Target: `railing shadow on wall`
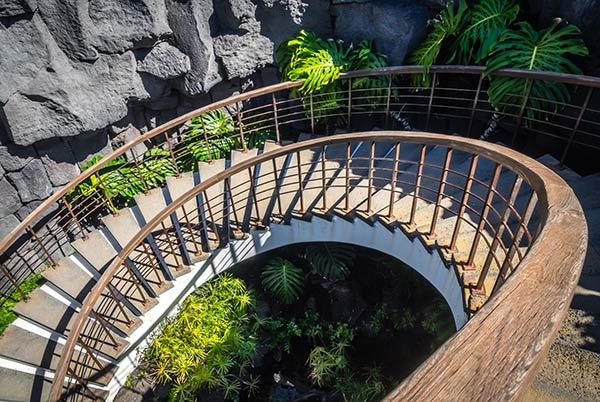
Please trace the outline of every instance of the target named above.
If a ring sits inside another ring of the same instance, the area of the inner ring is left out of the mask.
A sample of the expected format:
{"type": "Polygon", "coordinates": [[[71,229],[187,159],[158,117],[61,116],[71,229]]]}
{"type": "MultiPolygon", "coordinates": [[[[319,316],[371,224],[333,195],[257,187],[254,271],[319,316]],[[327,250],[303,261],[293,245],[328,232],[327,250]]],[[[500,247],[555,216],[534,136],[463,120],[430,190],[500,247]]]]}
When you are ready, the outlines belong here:
{"type": "Polygon", "coordinates": [[[175,174],[193,169],[197,158],[193,156],[192,147],[201,145],[209,150],[217,146],[223,136],[233,140],[239,148],[248,149],[251,135],[265,131],[277,142],[296,141],[298,133],[331,134],[337,129],[401,128],[408,125],[417,130],[456,134],[467,137],[479,137],[493,117],[500,118],[504,134],[503,142],[527,152],[530,139],[543,139],[551,147],[557,148],[559,163],[568,162],[572,155],[600,149],[598,110],[594,109],[595,88],[600,87],[600,78],[530,71],[498,70],[492,75],[564,83],[573,95],[571,103],[555,103],[552,113],[543,118],[526,113],[536,101],[528,99],[508,112],[500,113],[492,107],[486,93],[487,79],[482,67],[460,66],[433,66],[430,71],[432,85],[427,88],[416,88],[410,78],[424,71],[421,66],[403,66],[374,70],[352,72],[341,77],[347,89],[334,94],[336,102],[331,102],[331,93],[292,97],[289,92],[300,86],[301,82],[286,82],[240,94],[193,111],[152,130],[108,155],[49,198],[0,242],[0,296],[6,296],[32,274],[55,265],[58,259],[72,252],[69,242],[84,236],[99,224],[100,218],[126,205],[112,185],[137,180],[140,193],[161,184],[147,181],[140,166],[157,158],[167,158],[175,174]],[[227,109],[233,117],[234,127],[230,133],[217,135],[204,131],[190,135],[190,120],[212,110],[227,109]],[[387,87],[355,89],[351,82],[366,77],[379,77],[387,83],[387,87]],[[115,172],[111,183],[103,182],[104,173],[110,170],[111,163],[122,158],[127,159],[121,166],[130,169],[128,174],[124,169],[115,172]],[[140,154],[136,147],[142,144],[162,150],[159,154],[140,154]],[[86,191],[81,191],[82,183],[91,184],[86,191]]]}

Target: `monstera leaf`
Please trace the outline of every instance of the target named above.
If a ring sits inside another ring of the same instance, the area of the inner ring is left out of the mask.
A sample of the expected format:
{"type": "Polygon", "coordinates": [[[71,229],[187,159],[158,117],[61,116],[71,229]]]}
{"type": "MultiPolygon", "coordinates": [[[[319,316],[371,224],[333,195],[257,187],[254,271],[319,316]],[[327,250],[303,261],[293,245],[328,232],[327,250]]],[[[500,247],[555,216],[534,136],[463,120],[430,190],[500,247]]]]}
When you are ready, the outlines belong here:
{"type": "Polygon", "coordinates": [[[269,261],[261,275],[263,287],[271,293],[278,299],[285,304],[289,304],[297,300],[301,295],[304,283],[303,271],[299,268],[289,261],[280,257],[278,257],[269,261]]]}
{"type": "Polygon", "coordinates": [[[312,244],[306,248],[306,258],[313,268],[314,272],[329,280],[335,281],[344,279],[349,275],[352,264],[356,254],[352,246],[343,244],[327,243],[312,244]]]}

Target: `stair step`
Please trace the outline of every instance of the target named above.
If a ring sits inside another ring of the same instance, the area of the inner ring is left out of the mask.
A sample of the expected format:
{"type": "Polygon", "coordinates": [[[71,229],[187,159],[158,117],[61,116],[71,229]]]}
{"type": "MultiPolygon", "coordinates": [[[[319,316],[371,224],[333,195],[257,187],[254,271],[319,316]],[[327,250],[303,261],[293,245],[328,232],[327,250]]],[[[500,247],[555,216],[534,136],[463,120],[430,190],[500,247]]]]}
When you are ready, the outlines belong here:
{"type": "MultiPolygon", "coordinates": [[[[76,310],[55,299],[39,288],[29,294],[29,298],[20,302],[14,307],[13,311],[17,314],[46,328],[51,331],[67,336],[70,332],[72,325],[77,314],[76,310]]],[[[124,324],[115,324],[115,326],[125,333],[131,333],[141,322],[138,318],[130,315],[133,322],[129,328],[124,324]]],[[[111,346],[101,350],[110,356],[114,357],[117,353],[111,346]]],[[[116,334],[114,338],[119,338],[116,334]]]]}
{"type": "MultiPolygon", "coordinates": [[[[135,196],[135,200],[144,220],[144,225],[151,221],[154,217],[166,207],[166,200],[165,200],[162,188],[155,188],[145,193],[139,194],[135,196]]],[[[163,223],[168,227],[171,225],[170,220],[166,219],[163,223]]]]}
{"type": "MultiPolygon", "coordinates": [[[[46,369],[55,370],[59,360],[63,352],[63,345],[60,344],[53,340],[45,338],[16,326],[12,325],[0,336],[0,354],[1,356],[46,369]]],[[[96,373],[93,382],[105,385],[112,379],[116,367],[108,362],[98,359],[100,363],[104,364],[104,369],[97,373],[99,367],[95,365],[88,369],[90,375],[96,373]]]]}
{"type": "Polygon", "coordinates": [[[83,302],[85,298],[89,293],[96,282],[94,278],[93,278],[81,268],[70,258],[66,257],[58,261],[57,266],[46,270],[42,274],[46,280],[78,301],[83,302]]]}
{"type": "Polygon", "coordinates": [[[107,266],[117,254],[117,252],[114,248],[101,233],[99,230],[94,230],[88,234],[87,239],[79,239],[73,242],[72,245],[75,249],[97,272],[102,273],[107,266]]]}
{"type": "Polygon", "coordinates": [[[108,215],[102,218],[103,223],[121,247],[125,247],[130,242],[141,227],[135,218],[130,208],[124,208],[116,214],[108,215]]]}
{"type": "Polygon", "coordinates": [[[0,367],[0,400],[8,402],[39,401],[47,401],[51,387],[52,380],[37,375],[26,373],[8,368],[0,367]]]}

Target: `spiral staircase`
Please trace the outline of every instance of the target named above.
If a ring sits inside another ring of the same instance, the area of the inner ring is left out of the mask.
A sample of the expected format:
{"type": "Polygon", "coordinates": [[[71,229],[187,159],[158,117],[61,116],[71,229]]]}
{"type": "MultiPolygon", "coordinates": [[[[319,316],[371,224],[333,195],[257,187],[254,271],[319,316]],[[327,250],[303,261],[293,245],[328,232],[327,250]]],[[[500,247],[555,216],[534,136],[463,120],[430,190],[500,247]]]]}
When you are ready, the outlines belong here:
{"type": "MultiPolygon", "coordinates": [[[[361,93],[348,91],[348,109],[336,112],[347,117],[347,127],[330,136],[320,136],[314,108],[319,99],[290,101],[285,92],[298,83],[284,83],[220,101],[168,123],[116,151],[56,194],[1,243],[5,287],[17,287],[29,271],[41,271],[46,282],[14,307],[18,317],[0,338],[0,400],[112,400],[134,367],[159,323],[174,313],[185,296],[211,278],[247,257],[290,244],[311,241],[339,241],[375,248],[404,260],[435,286],[450,306],[458,332],[394,391],[385,400],[502,400],[519,398],[527,388],[559,328],[573,294],[586,253],[587,231],[582,205],[590,222],[595,222],[599,190],[597,174],[582,177],[546,153],[535,160],[505,146],[451,135],[373,129],[366,133],[351,130],[357,116],[374,114],[360,103],[361,93]],[[129,152],[134,166],[143,158],[134,152],[135,146],[147,141],[169,150],[175,166],[185,151],[186,125],[191,118],[211,110],[263,99],[254,106],[236,109],[241,149],[232,151],[229,157],[201,163],[166,179],[164,185],[136,194],[134,206],[117,208],[114,201],[99,194],[77,200],[67,197],[69,190],[99,171],[105,163],[129,152]],[[262,126],[273,128],[277,137],[257,149],[248,149],[245,139],[260,116],[262,126]],[[284,137],[285,130],[295,128],[300,120],[309,131],[284,137]],[[42,217],[42,212],[58,202],[59,212],[42,217]]],[[[387,126],[396,101],[392,101],[392,74],[410,74],[411,68],[361,73],[390,76],[390,84],[379,122],[387,126]]],[[[435,114],[435,88],[414,103],[429,127],[435,114]]],[[[593,272],[600,240],[592,226],[584,275],[593,272]]],[[[483,99],[480,80],[477,90],[471,90],[472,113],[457,117],[467,120],[470,132],[483,99]]],[[[441,66],[434,74],[450,73],[441,66]]]]}

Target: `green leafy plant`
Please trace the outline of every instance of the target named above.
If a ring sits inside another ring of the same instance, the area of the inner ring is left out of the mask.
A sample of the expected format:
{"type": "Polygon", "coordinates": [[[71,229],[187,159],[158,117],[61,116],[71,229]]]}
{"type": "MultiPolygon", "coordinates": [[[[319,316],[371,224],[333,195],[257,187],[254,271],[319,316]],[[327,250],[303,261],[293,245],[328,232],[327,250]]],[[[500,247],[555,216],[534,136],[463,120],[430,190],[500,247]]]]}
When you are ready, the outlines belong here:
{"type": "Polygon", "coordinates": [[[186,147],[190,154],[194,157],[195,161],[208,161],[227,157],[232,149],[236,147],[238,142],[234,137],[230,135],[235,129],[235,125],[233,119],[223,110],[219,109],[202,114],[191,119],[186,138],[186,147]]]}
{"type": "Polygon", "coordinates": [[[302,270],[289,261],[280,257],[276,257],[268,262],[261,275],[263,285],[265,289],[274,295],[277,299],[286,304],[289,304],[297,300],[301,295],[304,283],[304,276],[302,270]]]}
{"type": "Polygon", "coordinates": [[[252,358],[257,342],[250,328],[249,316],[254,304],[254,298],[252,292],[248,290],[242,280],[228,275],[223,275],[205,285],[185,300],[177,316],[169,321],[162,329],[161,334],[154,339],[145,354],[144,362],[158,383],[173,383],[172,396],[173,400],[185,399],[199,389],[206,387],[219,387],[231,398],[239,393],[241,385],[240,379],[233,372],[242,373],[252,358]]]}
{"type": "MultiPolygon", "coordinates": [[[[465,21],[465,14],[467,7],[465,0],[459,0],[458,8],[455,11],[454,2],[449,2],[446,8],[435,17],[430,23],[432,27],[432,31],[415,51],[413,51],[409,57],[410,64],[422,65],[424,68],[423,76],[415,75],[413,81],[415,85],[429,86],[429,70],[432,65],[439,61],[443,49],[450,49],[454,48],[452,44],[457,38],[460,33],[465,21]]],[[[448,55],[443,56],[451,60],[454,54],[452,52],[448,55]]]]}
{"type": "Polygon", "coordinates": [[[380,306],[371,316],[368,321],[367,324],[369,332],[373,335],[377,334],[381,331],[388,316],[385,310],[380,306]]]}
{"type": "Polygon", "coordinates": [[[349,373],[345,375],[339,376],[334,385],[335,393],[341,396],[344,402],[368,402],[378,400],[385,394],[385,388],[382,375],[379,369],[373,368],[368,368],[364,370],[364,374],[358,378],[355,374],[349,373]]]}
{"type": "MultiPolygon", "coordinates": [[[[578,28],[572,25],[560,26],[561,21],[557,19],[547,28],[536,32],[527,21],[517,24],[516,29],[507,31],[492,52],[486,66],[486,73],[489,74],[501,68],[513,68],[526,70],[547,71],[580,74],[581,70],[567,56],[584,56],[589,54],[582,40],[576,37],[580,32],[578,28]]],[[[493,77],[488,93],[491,102],[498,111],[505,113],[517,114],[527,98],[526,117],[530,119],[538,118],[548,110],[556,110],[557,104],[566,103],[569,99],[569,92],[564,84],[541,80],[536,80],[507,77],[493,77]]]]}
{"type": "Polygon", "coordinates": [[[320,386],[330,386],[335,383],[340,374],[344,372],[349,366],[348,355],[348,350],[354,337],[353,330],[345,323],[329,327],[329,343],[325,346],[318,346],[312,349],[309,355],[307,362],[309,366],[309,377],[312,382],[320,386]]]}
{"type": "Polygon", "coordinates": [[[478,63],[482,62],[494,48],[499,40],[513,22],[517,17],[519,10],[519,6],[512,0],[481,0],[468,9],[466,16],[465,28],[463,29],[458,38],[458,43],[457,56],[459,63],[468,64],[474,61],[478,63]]]}
{"type": "Polygon", "coordinates": [[[314,272],[329,280],[334,281],[345,279],[349,275],[351,266],[356,255],[353,247],[345,244],[327,243],[319,243],[307,246],[306,250],[305,257],[312,267],[314,272]]]}
{"type": "Polygon", "coordinates": [[[302,331],[298,324],[293,320],[285,321],[287,320],[273,318],[269,318],[263,320],[259,327],[262,329],[268,331],[271,338],[270,344],[269,345],[272,350],[281,350],[287,353],[291,353],[293,340],[302,336],[302,331]]]}
{"type": "Polygon", "coordinates": [[[451,321],[445,318],[450,316],[450,312],[448,307],[442,300],[427,306],[423,312],[423,317],[421,321],[421,325],[425,331],[434,337],[434,347],[437,347],[447,340],[454,332],[454,328],[451,321]]]}
{"type": "Polygon", "coordinates": [[[8,296],[0,298],[0,334],[2,334],[6,329],[17,317],[13,310],[13,309],[18,302],[26,298],[29,293],[38,288],[46,281],[42,277],[39,273],[31,276],[27,279],[19,284],[18,288],[13,290],[8,296]]]}

